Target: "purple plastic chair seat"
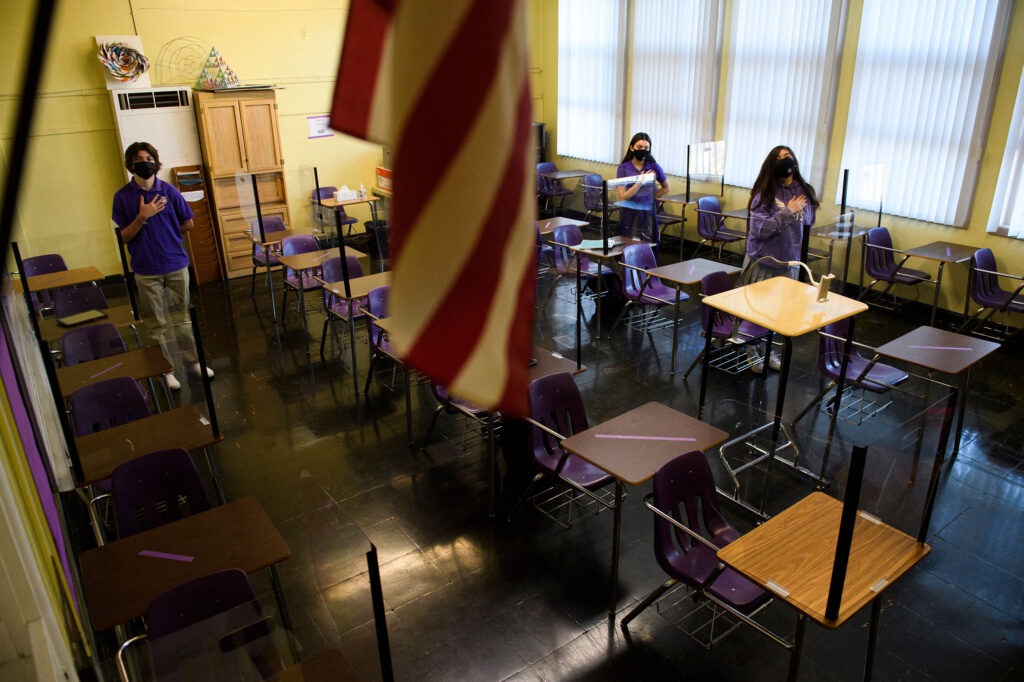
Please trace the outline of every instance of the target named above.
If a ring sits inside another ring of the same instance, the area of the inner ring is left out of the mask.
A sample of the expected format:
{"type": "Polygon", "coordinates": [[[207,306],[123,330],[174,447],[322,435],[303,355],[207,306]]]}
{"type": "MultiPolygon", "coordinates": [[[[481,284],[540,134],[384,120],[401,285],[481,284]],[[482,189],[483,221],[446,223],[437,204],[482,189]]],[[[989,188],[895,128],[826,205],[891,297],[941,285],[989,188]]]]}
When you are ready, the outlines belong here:
{"type": "MultiPolygon", "coordinates": [[[[712,339],[727,339],[733,336],[735,317],[702,305],[701,310],[702,325],[706,335],[710,334],[712,339]]],[[[728,274],[723,271],[718,271],[706,275],[701,282],[701,291],[704,296],[709,296],[733,289],[733,284],[728,274]]],[[[738,338],[746,342],[760,339],[768,334],[769,330],[748,321],[742,320],[736,330],[738,338]]]]}
{"type": "MultiPolygon", "coordinates": [[[[555,269],[559,274],[568,275],[575,275],[577,268],[577,256],[575,252],[565,247],[579,245],[583,240],[582,234],[578,226],[572,225],[562,225],[556,227],[554,231],[555,251],[555,269]]],[[[599,270],[598,263],[592,261],[585,256],[579,256],[579,267],[582,278],[593,278],[598,276],[599,270]]]]}
{"type": "Polygon", "coordinates": [[[172,449],[150,453],[125,462],[114,469],[111,479],[111,487],[119,537],[124,538],[149,529],[155,528],[209,509],[210,503],[199,474],[191,455],[185,449],[172,449]]]}
{"type": "Polygon", "coordinates": [[[64,364],[70,366],[84,362],[119,354],[127,352],[127,347],[116,326],[107,323],[68,330],[61,340],[64,364]]]}
{"type": "MultiPolygon", "coordinates": [[[[267,250],[259,242],[254,242],[252,258],[255,266],[266,267],[267,263],[267,258],[269,255],[271,266],[278,265],[278,253],[277,248],[271,247],[267,250]]],[[[274,232],[286,231],[286,226],[281,216],[267,216],[263,218],[263,225],[264,235],[269,235],[274,232]]],[[[259,236],[259,226],[253,222],[250,226],[254,235],[259,236]]]]}
{"type": "MultiPolygon", "coordinates": [[[[153,672],[157,676],[179,677],[182,657],[193,651],[205,651],[204,660],[217,650],[226,655],[217,662],[217,679],[267,679],[284,669],[285,665],[280,653],[268,638],[274,627],[272,621],[264,615],[251,582],[245,572],[238,569],[228,569],[203,576],[172,588],[153,600],[146,609],[145,615],[153,672]],[[242,649],[246,655],[238,656],[235,649],[242,649]]],[[[124,655],[129,645],[144,636],[137,636],[122,644],[117,656],[119,670],[127,680],[127,666],[124,655]]]]}
{"type": "Polygon", "coordinates": [[[716,197],[700,197],[697,202],[698,213],[697,226],[698,235],[705,241],[732,243],[746,238],[746,233],[732,230],[725,226],[724,217],[719,215],[722,211],[720,203],[716,197]]]}
{"type": "Polygon", "coordinates": [[[654,512],[654,549],[656,560],[669,579],[644,598],[620,623],[623,627],[672,588],[677,581],[694,591],[709,596],[720,606],[735,613],[750,614],[771,599],[770,595],[755,584],[731,569],[723,568],[717,558],[717,550],[741,536],[720,513],[717,503],[717,493],[712,473],[705,454],[699,450],[692,450],[677,457],[664,465],[654,476],[652,494],[645,498],[645,505],[654,512]]]}
{"type": "MultiPolygon", "coordinates": [[[[867,358],[851,348],[846,375],[846,384],[864,388],[879,394],[909,379],[909,374],[884,363],[876,363],[864,377],[858,381],[870,363],[867,358]]],[[[844,343],[833,336],[845,339],[849,332],[849,319],[845,319],[825,327],[819,343],[819,367],[823,374],[833,381],[839,381],[844,343]]]]}
{"type": "Polygon", "coordinates": [[[538,195],[547,199],[551,199],[571,195],[572,191],[565,188],[560,181],[540,175],[543,173],[554,172],[558,170],[556,164],[552,162],[543,162],[537,164],[536,168],[538,185],[538,195]]]}
{"type": "Polygon", "coordinates": [[[900,263],[896,262],[890,234],[886,227],[876,227],[868,231],[864,266],[867,273],[876,281],[884,281],[893,284],[917,284],[931,279],[930,273],[902,266],[902,258],[900,263]]]}
{"type": "Polygon", "coordinates": [[[81,287],[64,289],[56,293],[54,304],[54,315],[59,318],[90,310],[103,310],[109,307],[101,288],[94,286],[81,287]]]}
{"type": "MultiPolygon", "coordinates": [[[[571,374],[562,372],[535,379],[530,385],[529,392],[530,415],[533,420],[566,437],[585,430],[589,427],[579,390],[571,374]]],[[[531,430],[531,459],[538,470],[544,473],[557,476],[576,486],[590,490],[600,488],[615,480],[612,476],[600,469],[571,454],[565,457],[565,463],[559,472],[558,465],[566,454],[554,437],[533,426],[531,430]]]]}
{"type": "Polygon", "coordinates": [[[971,292],[972,301],[984,308],[992,308],[998,311],[1024,312],[1024,294],[1020,293],[1024,285],[1020,285],[1013,291],[1004,290],[999,284],[998,270],[993,252],[987,248],[983,248],[976,251],[973,257],[973,264],[975,269],[971,292]]]}
{"type": "Polygon", "coordinates": [[[77,390],[68,398],[74,429],[77,437],[100,431],[150,416],[151,412],[137,382],[129,377],[118,377],[88,385],[77,390]]]}
{"type": "MultiPolygon", "coordinates": [[[[22,264],[25,276],[29,277],[69,270],[61,254],[46,254],[23,259],[22,264]]],[[[45,290],[32,293],[31,297],[36,311],[47,310],[54,307],[53,291],[45,290]]]]}
{"type": "MultiPolygon", "coordinates": [[[[636,270],[626,268],[623,277],[623,292],[627,300],[650,305],[663,306],[676,300],[677,290],[664,284],[660,279],[644,275],[636,270]],[[642,288],[643,294],[639,294],[642,288]]],[[[635,244],[626,247],[623,252],[623,261],[626,265],[645,270],[657,267],[657,261],[651,244],[635,244]]],[[[688,300],[689,296],[683,292],[679,292],[679,302],[688,300]]]]}
{"type": "MultiPolygon", "coordinates": [[[[336,296],[325,289],[323,293],[325,312],[337,319],[347,320],[351,317],[359,318],[364,316],[362,310],[368,303],[367,296],[347,301],[336,296]]],[[[340,256],[327,259],[322,265],[322,280],[332,283],[339,282],[344,280],[340,256]]],[[[364,276],[361,266],[357,257],[353,256],[346,256],[346,263],[350,281],[364,276]]]]}

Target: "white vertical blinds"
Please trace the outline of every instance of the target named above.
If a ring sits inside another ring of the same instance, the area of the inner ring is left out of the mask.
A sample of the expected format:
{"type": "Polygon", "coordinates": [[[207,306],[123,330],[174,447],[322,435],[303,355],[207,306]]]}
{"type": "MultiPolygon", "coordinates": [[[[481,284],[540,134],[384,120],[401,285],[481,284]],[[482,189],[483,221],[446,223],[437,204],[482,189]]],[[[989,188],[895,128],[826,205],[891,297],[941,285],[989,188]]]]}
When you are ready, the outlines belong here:
{"type": "Polygon", "coordinates": [[[1011,124],[989,219],[988,232],[997,232],[1001,228],[1007,230],[1008,236],[1024,240],[1024,73],[1022,73],[1015,102],[1011,124]]]}
{"type": "Polygon", "coordinates": [[[717,80],[720,4],[718,0],[696,0],[685,2],[674,0],[635,0],[632,27],[632,67],[630,75],[630,125],[626,133],[647,132],[652,138],[652,152],[666,172],[677,175],[685,175],[686,145],[713,140],[717,80]]]}
{"type": "Polygon", "coordinates": [[[724,131],[727,183],[746,187],[752,186],[767,152],[781,143],[793,149],[806,179],[820,189],[826,164],[827,140],[832,121],[840,24],[845,12],[845,1],[789,0],[781,4],[754,0],[735,0],[732,11],[724,131]]]}
{"type": "Polygon", "coordinates": [[[600,162],[617,163],[621,149],[625,75],[626,17],[624,0],[559,0],[559,33],[558,99],[557,154],[600,162]]]}
{"type": "Polygon", "coordinates": [[[961,226],[967,222],[981,149],[991,106],[991,88],[1008,21],[1008,2],[1001,0],[864,0],[842,167],[853,168],[883,162],[891,167],[884,212],[932,222],[961,226]]]}

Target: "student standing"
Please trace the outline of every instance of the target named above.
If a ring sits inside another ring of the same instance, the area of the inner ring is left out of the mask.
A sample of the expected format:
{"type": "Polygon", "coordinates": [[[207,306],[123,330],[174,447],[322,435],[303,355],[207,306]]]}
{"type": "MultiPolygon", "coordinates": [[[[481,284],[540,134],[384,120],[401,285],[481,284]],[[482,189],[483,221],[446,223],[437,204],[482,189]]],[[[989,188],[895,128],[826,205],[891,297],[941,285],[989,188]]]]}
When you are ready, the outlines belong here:
{"type": "Polygon", "coordinates": [[[744,263],[745,281],[750,283],[780,275],[797,278],[797,269],[769,261],[754,264],[758,259],[768,256],[781,261],[797,261],[800,257],[803,232],[803,226],[813,224],[819,203],[814,188],[803,179],[795,156],[790,148],[780,145],[772,149],[765,159],[750,194],[749,204],[749,228],[744,263]]]}
{"type": "MultiPolygon", "coordinates": [[[[798,280],[798,269],[783,263],[800,259],[804,225],[813,224],[819,204],[814,188],[802,178],[795,155],[789,147],[781,145],[772,149],[765,159],[750,194],[749,204],[749,226],[743,270],[742,281],[751,283],[777,276],[786,276],[798,280]],[[770,256],[783,264],[771,260],[757,261],[770,256]]],[[[758,346],[752,349],[758,356],[751,368],[756,374],[763,372],[764,347],[758,346]]],[[[769,357],[769,368],[778,371],[781,365],[778,355],[772,351],[769,357]]]]}
{"type": "Polygon", "coordinates": [[[620,221],[619,234],[623,236],[639,236],[656,244],[658,232],[652,197],[661,197],[671,190],[666,174],[651,154],[651,139],[646,133],[638,132],[632,137],[624,157],[617,170],[617,178],[638,176],[636,181],[628,185],[617,186],[618,201],[622,202],[627,201],[635,207],[620,207],[620,221]],[[655,182],[659,185],[655,192],[654,186],[655,182]]]}
{"type": "MultiPolygon", "coordinates": [[[[177,369],[183,368],[175,349],[180,352],[188,369],[198,375],[194,338],[188,314],[189,304],[188,256],[182,244],[184,233],[193,228],[193,213],[178,190],[155,175],[161,167],[158,151],[147,142],[135,142],[126,149],[124,158],[126,167],[132,174],[132,179],[115,193],[113,200],[112,219],[121,229],[121,239],[127,245],[139,293],[141,312],[150,341],[158,345],[165,358],[177,369]]],[[[171,390],[180,390],[180,383],[172,371],[163,377],[171,390]]],[[[214,373],[208,368],[208,377],[214,373]]]]}

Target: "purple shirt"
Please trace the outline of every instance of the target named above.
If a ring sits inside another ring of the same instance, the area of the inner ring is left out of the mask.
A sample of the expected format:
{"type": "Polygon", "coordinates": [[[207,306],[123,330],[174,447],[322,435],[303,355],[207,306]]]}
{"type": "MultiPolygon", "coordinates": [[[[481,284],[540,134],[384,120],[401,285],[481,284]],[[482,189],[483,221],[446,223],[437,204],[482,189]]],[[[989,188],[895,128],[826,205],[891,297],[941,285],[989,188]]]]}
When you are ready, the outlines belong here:
{"type": "Polygon", "coordinates": [[[667,179],[666,175],[660,165],[648,159],[641,170],[637,170],[632,160],[626,161],[618,166],[616,178],[635,176],[648,171],[654,171],[656,182],[649,185],[642,185],[634,196],[627,200],[632,208],[641,206],[646,207],[641,210],[652,210],[652,197],[654,193],[667,179]]]}
{"type": "MultiPolygon", "coordinates": [[[[747,245],[747,254],[752,262],[762,257],[770,256],[783,261],[799,261],[803,224],[813,224],[815,217],[815,208],[809,202],[802,212],[795,214],[785,207],[789,200],[806,192],[802,184],[794,181],[789,187],[780,186],[773,199],[765,201],[760,196],[753,202],[750,212],[747,245]]],[[[762,266],[776,269],[785,267],[767,260],[762,266]]]]}
{"type": "Polygon", "coordinates": [[[188,266],[189,258],[182,244],[183,236],[179,225],[193,218],[193,212],[177,188],[156,177],[152,189],[146,191],[132,180],[116,192],[113,199],[112,219],[122,229],[129,225],[138,216],[140,197],[145,197],[145,202],[149,203],[158,195],[166,196],[167,204],[164,210],[150,217],[133,239],[127,243],[131,259],[131,267],[137,274],[146,276],[161,275],[180,270],[188,266]]]}

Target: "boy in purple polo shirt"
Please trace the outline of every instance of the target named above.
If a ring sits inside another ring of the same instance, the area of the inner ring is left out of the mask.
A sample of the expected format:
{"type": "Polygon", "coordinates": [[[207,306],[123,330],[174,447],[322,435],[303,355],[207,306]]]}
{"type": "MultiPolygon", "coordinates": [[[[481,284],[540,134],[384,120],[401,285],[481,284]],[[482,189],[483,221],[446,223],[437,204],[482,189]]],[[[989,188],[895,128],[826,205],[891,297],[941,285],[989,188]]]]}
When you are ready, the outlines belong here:
{"type": "MultiPolygon", "coordinates": [[[[188,315],[189,303],[188,256],[182,245],[183,235],[193,227],[193,213],[179,190],[155,176],[161,166],[157,150],[147,142],[135,142],[125,151],[125,165],[134,177],[115,193],[113,200],[112,218],[121,229],[121,239],[127,245],[140,297],[140,307],[150,341],[159,345],[164,356],[176,369],[182,366],[176,359],[175,346],[180,350],[190,370],[198,374],[194,339],[188,315]]],[[[169,389],[180,390],[180,383],[172,371],[164,376],[169,389]]],[[[207,369],[208,375],[213,376],[212,370],[207,369]]]]}

